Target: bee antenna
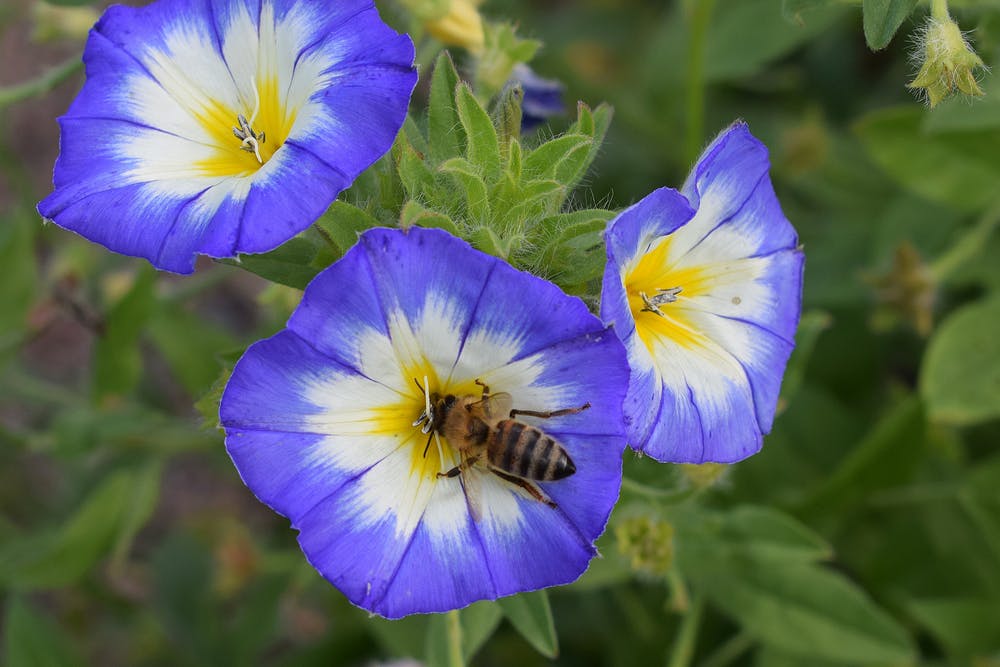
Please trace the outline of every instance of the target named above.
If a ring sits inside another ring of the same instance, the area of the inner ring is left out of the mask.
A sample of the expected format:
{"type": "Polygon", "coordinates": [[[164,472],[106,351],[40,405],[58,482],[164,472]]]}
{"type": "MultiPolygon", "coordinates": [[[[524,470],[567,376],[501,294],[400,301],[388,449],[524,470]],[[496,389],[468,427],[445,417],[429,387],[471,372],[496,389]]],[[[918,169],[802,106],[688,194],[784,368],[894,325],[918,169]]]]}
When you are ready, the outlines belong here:
{"type": "Polygon", "coordinates": [[[413,380],[416,385],[421,392],[423,394],[427,394],[426,393],[423,386],[422,386],[417,378],[413,378],[413,380]]]}

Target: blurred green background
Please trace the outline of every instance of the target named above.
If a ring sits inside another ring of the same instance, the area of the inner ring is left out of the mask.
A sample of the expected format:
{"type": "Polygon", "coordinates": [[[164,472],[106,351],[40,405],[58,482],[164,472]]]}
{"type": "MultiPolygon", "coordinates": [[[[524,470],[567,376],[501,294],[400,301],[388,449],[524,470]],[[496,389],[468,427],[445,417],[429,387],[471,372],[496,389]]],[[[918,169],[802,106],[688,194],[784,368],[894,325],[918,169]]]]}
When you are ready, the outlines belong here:
{"type": "MultiPolygon", "coordinates": [[[[1000,83],[987,74],[982,100],[952,99],[929,111],[905,87],[916,69],[908,62],[907,42],[927,14],[923,4],[882,0],[864,5],[901,16],[900,30],[883,51],[867,47],[860,3],[807,0],[724,0],[675,3],[634,0],[486,1],[485,17],[517,21],[520,33],[546,43],[533,65],[540,75],[565,81],[570,114],[538,132],[545,138],[569,124],[575,99],[613,104],[616,113],[605,146],[574,205],[619,208],[663,185],[679,186],[703,145],[736,118],[743,118],[771,150],[776,191],[806,250],[804,315],[774,429],[759,456],[730,467],[661,466],[626,452],[626,487],[600,547],[604,555],[578,583],[518,602],[477,604],[460,614],[467,653],[480,665],[1000,665],[1000,234],[1000,83]]],[[[306,563],[285,520],[271,513],[242,485],[214,428],[212,386],[248,343],[279,330],[301,294],[226,265],[203,261],[194,277],[167,276],[39,221],[33,205],[48,192],[59,139],[56,121],[83,81],[79,68],[66,64],[52,90],[29,96],[19,85],[77,58],[97,6],[75,4],[68,15],[28,0],[6,0],[0,8],[0,382],[0,662],[7,665],[358,665],[407,658],[441,664],[443,616],[384,622],[352,607],[306,563]]],[[[999,62],[1000,2],[967,0],[950,5],[987,65],[999,62]]]]}

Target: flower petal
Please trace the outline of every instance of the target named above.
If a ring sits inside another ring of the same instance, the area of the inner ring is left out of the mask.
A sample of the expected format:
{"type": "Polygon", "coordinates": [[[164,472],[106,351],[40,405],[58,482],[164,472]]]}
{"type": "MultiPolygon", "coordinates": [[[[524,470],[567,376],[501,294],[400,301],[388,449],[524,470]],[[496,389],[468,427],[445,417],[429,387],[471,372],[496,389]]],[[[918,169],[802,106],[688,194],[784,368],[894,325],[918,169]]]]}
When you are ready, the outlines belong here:
{"type": "Polygon", "coordinates": [[[219,409],[230,455],[248,486],[266,503],[291,519],[308,560],[355,604],[387,617],[457,608],[478,600],[573,581],[587,566],[619,491],[624,440],[622,410],[627,374],[621,342],[577,300],[561,293],[555,286],[483,254],[442,231],[415,228],[408,231],[377,229],[364,233],[356,246],[311,283],[285,331],[251,346],[235,368],[219,409]],[[419,417],[425,406],[423,381],[429,375],[427,391],[481,392],[475,379],[490,385],[492,392],[510,392],[515,409],[543,411],[590,407],[548,419],[526,415],[517,417],[560,442],[577,465],[575,475],[534,485],[559,505],[553,509],[478,463],[453,478],[439,476],[460,463],[459,444],[421,432],[419,417]]]}
{"type": "Polygon", "coordinates": [[[61,151],[54,174],[55,191],[38,205],[40,215],[120,253],[144,257],[160,268],[180,272],[193,271],[195,253],[221,257],[271,250],[313,223],[345,187],[389,148],[405,117],[409,96],[416,81],[411,41],[383,24],[370,0],[353,0],[331,6],[318,0],[221,0],[160,0],[143,8],[110,7],[92,31],[84,53],[88,80],[61,123],[61,151]],[[240,113],[247,118],[257,144],[247,144],[234,135],[240,113]]]}
{"type": "Polygon", "coordinates": [[[791,351],[801,307],[802,256],[794,230],[781,211],[770,182],[766,148],[750,134],[744,123],[737,123],[719,136],[700,158],[683,190],[692,208],[680,206],[678,193],[662,188],[613,219],[607,234],[608,263],[603,282],[601,318],[613,323],[628,352],[631,374],[625,414],[632,446],[664,462],[733,462],[757,452],[772,423],[784,368],[791,351]]]}

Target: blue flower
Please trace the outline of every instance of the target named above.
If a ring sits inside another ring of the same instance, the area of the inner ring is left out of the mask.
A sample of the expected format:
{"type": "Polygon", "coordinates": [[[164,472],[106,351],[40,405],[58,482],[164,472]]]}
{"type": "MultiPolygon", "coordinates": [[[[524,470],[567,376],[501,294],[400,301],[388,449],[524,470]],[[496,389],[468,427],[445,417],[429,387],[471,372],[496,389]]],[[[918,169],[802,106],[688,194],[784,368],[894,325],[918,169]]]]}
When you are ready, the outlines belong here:
{"type": "Polygon", "coordinates": [[[388,618],[459,608],[472,602],[573,581],[585,570],[619,492],[625,435],[622,411],[628,372],[621,341],[578,301],[542,279],[523,273],[441,231],[416,228],[407,231],[376,229],[363,233],[357,245],[310,284],[284,331],[251,346],[236,366],[219,408],[228,450],[245,483],[263,502],[291,520],[308,561],[358,606],[388,618]],[[516,410],[559,413],[548,418],[521,414],[505,425],[511,405],[516,410]],[[489,442],[520,446],[486,448],[485,441],[499,433],[505,436],[489,442]]]}
{"type": "Polygon", "coordinates": [[[564,115],[566,110],[563,98],[565,87],[561,81],[541,77],[526,64],[520,63],[514,66],[510,82],[520,84],[524,94],[522,104],[522,116],[521,131],[526,132],[533,130],[552,117],[564,115]]]}
{"type": "Polygon", "coordinates": [[[370,0],[161,0],[142,8],[111,6],[92,30],[84,54],[88,80],[61,122],[61,151],[54,170],[54,192],[37,206],[41,216],[117,252],[145,258],[161,269],[191,273],[196,253],[220,257],[271,250],[310,225],[355,177],[388,150],[405,117],[410,94],[416,81],[411,40],[384,25],[370,0]]]}
{"type": "Polygon", "coordinates": [[[663,462],[736,462],[758,451],[772,424],[785,365],[793,347],[801,306],[803,258],[795,231],[782,212],[771,185],[767,149],[739,122],[718,136],[700,158],[680,193],[662,187],[613,219],[606,234],[608,261],[603,282],[601,316],[612,324],[626,346],[631,374],[625,409],[630,446],[663,462]]]}

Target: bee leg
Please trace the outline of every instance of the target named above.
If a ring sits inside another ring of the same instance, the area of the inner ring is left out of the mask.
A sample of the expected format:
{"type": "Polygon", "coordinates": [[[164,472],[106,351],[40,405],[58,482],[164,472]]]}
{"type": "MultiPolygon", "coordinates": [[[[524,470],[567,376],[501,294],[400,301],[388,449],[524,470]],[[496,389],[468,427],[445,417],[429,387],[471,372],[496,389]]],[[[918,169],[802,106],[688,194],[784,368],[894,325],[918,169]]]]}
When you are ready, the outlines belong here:
{"type": "Polygon", "coordinates": [[[482,398],[484,399],[488,398],[489,394],[490,394],[490,390],[489,386],[484,383],[479,379],[475,379],[475,384],[476,384],[482,387],[482,398]]]}
{"type": "Polygon", "coordinates": [[[428,433],[427,441],[423,453],[423,458],[426,458],[429,448],[434,432],[432,431],[428,433]]]}
{"type": "Polygon", "coordinates": [[[454,467],[446,472],[437,472],[437,478],[445,477],[452,478],[457,476],[470,467],[478,460],[479,456],[470,457],[462,461],[459,465],[454,467]]]}
{"type": "Polygon", "coordinates": [[[524,489],[536,500],[544,503],[550,507],[557,508],[557,504],[543,492],[534,484],[527,480],[507,473],[494,467],[490,467],[490,471],[505,480],[524,489]]]}
{"type": "Polygon", "coordinates": [[[540,411],[513,409],[510,412],[509,417],[514,418],[518,415],[527,415],[542,418],[548,418],[565,415],[579,413],[591,407],[591,404],[588,402],[581,406],[576,408],[569,408],[552,411],[540,411]]]}

